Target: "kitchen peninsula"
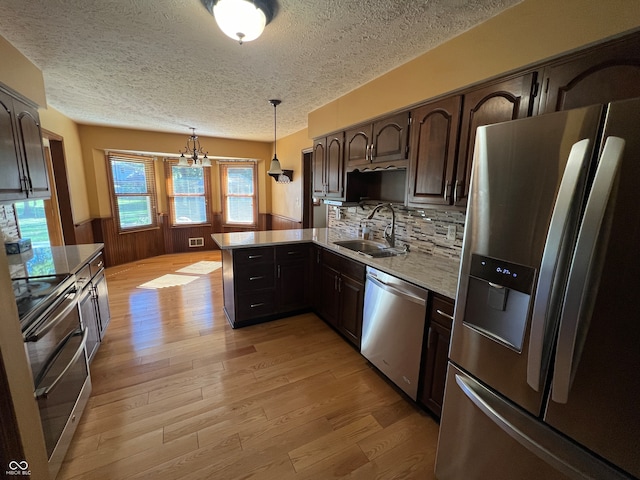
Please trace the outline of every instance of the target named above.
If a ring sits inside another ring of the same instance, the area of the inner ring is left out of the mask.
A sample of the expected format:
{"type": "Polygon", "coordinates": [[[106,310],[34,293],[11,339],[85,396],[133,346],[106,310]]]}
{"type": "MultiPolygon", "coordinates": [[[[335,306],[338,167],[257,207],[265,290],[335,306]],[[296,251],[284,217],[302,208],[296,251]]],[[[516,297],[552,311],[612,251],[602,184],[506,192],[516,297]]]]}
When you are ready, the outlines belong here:
{"type": "Polygon", "coordinates": [[[228,321],[234,329],[311,310],[316,313],[359,351],[361,345],[366,267],[371,267],[411,283],[428,291],[425,333],[419,369],[418,401],[439,417],[441,408],[454,298],[456,294],[459,263],[457,259],[434,256],[417,250],[381,258],[373,258],[335,243],[358,238],[354,236],[330,228],[225,233],[211,235],[222,251],[223,269],[224,306],[228,321]]]}

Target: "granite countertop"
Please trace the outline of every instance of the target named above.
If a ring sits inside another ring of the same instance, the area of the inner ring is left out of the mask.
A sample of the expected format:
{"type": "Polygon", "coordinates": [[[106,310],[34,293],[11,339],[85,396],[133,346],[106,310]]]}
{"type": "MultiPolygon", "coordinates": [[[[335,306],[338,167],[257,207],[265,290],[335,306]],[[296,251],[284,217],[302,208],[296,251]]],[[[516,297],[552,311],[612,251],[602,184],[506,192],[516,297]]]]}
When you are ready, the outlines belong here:
{"type": "Polygon", "coordinates": [[[56,247],[36,247],[31,250],[19,254],[7,255],[11,277],[15,279],[28,277],[54,275],[74,274],[101,250],[105,247],[103,243],[95,243],[93,244],[86,244],[56,247]]]}
{"type": "Polygon", "coordinates": [[[455,299],[457,288],[459,265],[459,260],[438,257],[417,251],[392,257],[378,258],[369,258],[349,249],[336,245],[332,242],[357,238],[352,235],[346,235],[334,229],[324,228],[310,229],[284,230],[228,233],[210,235],[222,250],[229,249],[285,244],[290,243],[313,243],[388,273],[449,298],[455,299]]]}

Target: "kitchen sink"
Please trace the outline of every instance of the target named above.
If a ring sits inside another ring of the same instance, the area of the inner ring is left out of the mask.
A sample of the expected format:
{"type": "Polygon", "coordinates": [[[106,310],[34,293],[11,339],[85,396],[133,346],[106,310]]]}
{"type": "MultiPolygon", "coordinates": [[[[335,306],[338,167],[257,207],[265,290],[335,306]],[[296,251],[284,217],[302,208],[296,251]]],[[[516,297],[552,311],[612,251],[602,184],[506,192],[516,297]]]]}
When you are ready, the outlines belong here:
{"type": "Polygon", "coordinates": [[[348,240],[333,242],[336,245],[343,247],[361,254],[376,258],[395,256],[400,253],[405,253],[400,250],[388,247],[386,244],[372,240],[358,239],[348,240]]]}

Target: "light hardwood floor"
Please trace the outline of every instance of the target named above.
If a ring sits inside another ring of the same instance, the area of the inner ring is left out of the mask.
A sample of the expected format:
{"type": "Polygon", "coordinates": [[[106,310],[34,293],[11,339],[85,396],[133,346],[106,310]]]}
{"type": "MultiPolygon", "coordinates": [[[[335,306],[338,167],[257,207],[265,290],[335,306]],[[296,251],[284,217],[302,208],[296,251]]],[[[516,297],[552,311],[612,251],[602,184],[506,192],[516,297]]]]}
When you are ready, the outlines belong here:
{"type": "Polygon", "coordinates": [[[220,480],[243,479],[268,480],[307,479],[432,479],[438,428],[434,419],[407,401],[378,374],[358,352],[314,314],[306,314],[235,330],[230,328],[223,313],[221,270],[202,276],[186,286],[147,290],[136,286],[200,260],[221,260],[219,251],[164,256],[106,269],[112,318],[106,337],[91,366],[93,393],[57,479],[213,479],[220,480]]]}

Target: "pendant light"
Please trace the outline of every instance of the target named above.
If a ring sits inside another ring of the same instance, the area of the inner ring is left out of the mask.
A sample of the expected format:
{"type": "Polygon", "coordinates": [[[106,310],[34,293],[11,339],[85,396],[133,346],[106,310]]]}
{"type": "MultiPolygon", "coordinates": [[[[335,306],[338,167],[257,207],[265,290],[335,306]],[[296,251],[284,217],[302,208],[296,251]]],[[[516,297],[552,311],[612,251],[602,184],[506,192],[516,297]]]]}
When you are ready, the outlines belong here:
{"type": "Polygon", "coordinates": [[[293,170],[283,170],[277,157],[277,107],[281,102],[281,100],[272,99],[268,101],[274,108],[274,156],[270,163],[270,167],[267,173],[275,179],[279,183],[289,183],[292,178],[293,170]]]}

